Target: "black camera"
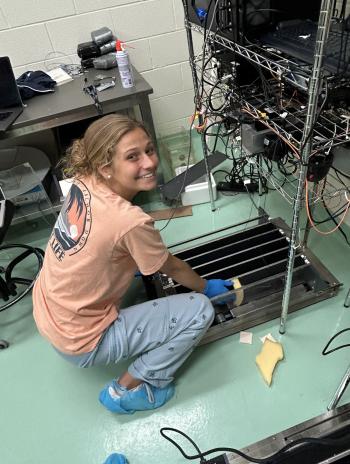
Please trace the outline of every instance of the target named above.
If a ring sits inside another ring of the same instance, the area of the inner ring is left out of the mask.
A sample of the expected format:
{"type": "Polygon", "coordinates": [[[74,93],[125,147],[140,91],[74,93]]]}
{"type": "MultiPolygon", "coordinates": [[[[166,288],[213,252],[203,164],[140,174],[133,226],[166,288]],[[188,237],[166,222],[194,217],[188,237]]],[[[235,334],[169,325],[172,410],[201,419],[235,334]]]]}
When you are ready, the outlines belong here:
{"type": "Polygon", "coordinates": [[[77,53],[79,57],[83,60],[97,57],[101,55],[100,47],[93,42],[85,42],[83,43],[78,44],[77,49],[77,53]]]}

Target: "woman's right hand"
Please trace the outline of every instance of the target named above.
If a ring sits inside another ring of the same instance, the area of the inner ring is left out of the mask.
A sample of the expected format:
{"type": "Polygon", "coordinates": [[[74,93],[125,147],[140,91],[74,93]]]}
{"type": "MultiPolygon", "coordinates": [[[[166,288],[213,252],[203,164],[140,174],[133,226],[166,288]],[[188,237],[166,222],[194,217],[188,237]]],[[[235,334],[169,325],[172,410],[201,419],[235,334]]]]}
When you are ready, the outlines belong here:
{"type": "MultiPolygon", "coordinates": [[[[212,298],[216,296],[227,292],[233,289],[233,284],[231,280],[213,279],[208,279],[203,293],[209,298],[212,298]]],[[[233,294],[228,298],[227,297],[226,301],[231,300],[235,300],[236,296],[237,295],[233,294]]],[[[223,304],[226,302],[224,301],[217,303],[219,304],[223,304]]]]}

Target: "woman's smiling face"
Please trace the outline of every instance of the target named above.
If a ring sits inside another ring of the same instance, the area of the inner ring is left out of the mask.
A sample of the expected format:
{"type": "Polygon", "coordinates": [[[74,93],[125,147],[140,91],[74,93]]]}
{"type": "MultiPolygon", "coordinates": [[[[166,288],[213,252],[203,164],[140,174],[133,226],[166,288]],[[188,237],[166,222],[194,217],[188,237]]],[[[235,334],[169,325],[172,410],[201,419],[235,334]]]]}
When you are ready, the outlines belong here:
{"type": "Polygon", "coordinates": [[[157,180],[156,173],[159,162],[158,157],[153,142],[144,130],[139,127],[123,135],[115,149],[115,153],[111,163],[108,168],[107,183],[112,190],[124,198],[130,200],[140,191],[148,191],[154,189],[157,184],[157,180]]]}

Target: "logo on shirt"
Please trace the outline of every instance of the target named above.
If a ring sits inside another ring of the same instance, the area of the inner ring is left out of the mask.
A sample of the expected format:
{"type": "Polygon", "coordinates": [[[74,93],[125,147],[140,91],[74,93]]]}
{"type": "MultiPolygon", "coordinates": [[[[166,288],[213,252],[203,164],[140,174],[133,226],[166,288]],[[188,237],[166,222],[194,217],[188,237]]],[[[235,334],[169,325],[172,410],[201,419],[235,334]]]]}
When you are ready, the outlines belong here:
{"type": "Polygon", "coordinates": [[[85,245],[91,229],[91,209],[90,204],[91,196],[89,191],[85,185],[80,181],[75,181],[70,190],[66,198],[53,230],[50,240],[50,246],[59,262],[63,260],[66,254],[72,255],[80,251],[85,245]]]}

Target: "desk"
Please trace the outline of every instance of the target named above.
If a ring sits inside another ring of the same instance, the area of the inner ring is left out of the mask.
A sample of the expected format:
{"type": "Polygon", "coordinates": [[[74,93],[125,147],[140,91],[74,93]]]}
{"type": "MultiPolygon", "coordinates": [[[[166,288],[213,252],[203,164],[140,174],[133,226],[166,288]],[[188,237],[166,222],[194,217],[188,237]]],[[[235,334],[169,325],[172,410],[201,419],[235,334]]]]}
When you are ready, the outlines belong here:
{"type": "Polygon", "coordinates": [[[48,94],[36,96],[29,100],[25,101],[26,105],[23,112],[13,124],[10,129],[0,135],[0,139],[12,138],[48,129],[54,129],[60,126],[99,115],[93,102],[92,98],[83,91],[84,79],[88,78],[88,83],[92,84],[97,75],[116,76],[116,86],[98,93],[104,115],[138,106],[140,110],[142,119],[156,144],[156,138],[152,115],[148,95],[154,92],[152,88],[133,67],[135,86],[130,89],[124,89],[121,84],[118,69],[114,68],[109,70],[96,70],[91,68],[84,75],[75,77],[72,81],[55,87],[55,92],[48,94]]]}

